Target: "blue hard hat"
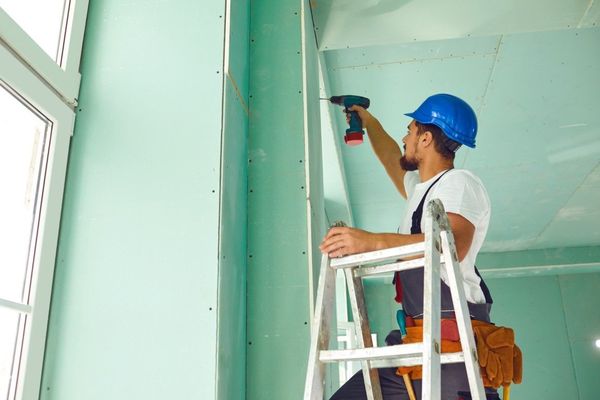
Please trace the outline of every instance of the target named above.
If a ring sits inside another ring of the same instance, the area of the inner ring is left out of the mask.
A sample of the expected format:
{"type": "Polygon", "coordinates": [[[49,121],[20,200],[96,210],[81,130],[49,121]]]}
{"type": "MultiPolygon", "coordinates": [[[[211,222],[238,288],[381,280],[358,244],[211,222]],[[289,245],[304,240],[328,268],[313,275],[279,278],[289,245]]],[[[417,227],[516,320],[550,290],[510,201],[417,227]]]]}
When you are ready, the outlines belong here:
{"type": "Polygon", "coordinates": [[[468,147],[475,148],[475,141],[477,130],[477,119],[474,111],[465,101],[455,96],[448,94],[436,94],[427,98],[414,112],[410,113],[404,114],[423,124],[432,124],[438,126],[444,133],[449,138],[468,147]]]}

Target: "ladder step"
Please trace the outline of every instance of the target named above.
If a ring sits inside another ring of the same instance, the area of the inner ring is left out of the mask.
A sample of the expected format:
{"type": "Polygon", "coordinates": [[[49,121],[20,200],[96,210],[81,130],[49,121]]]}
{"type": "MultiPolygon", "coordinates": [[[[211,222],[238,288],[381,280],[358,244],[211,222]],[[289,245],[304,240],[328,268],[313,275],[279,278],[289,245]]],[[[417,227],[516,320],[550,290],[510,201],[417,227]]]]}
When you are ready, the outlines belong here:
{"type": "Polygon", "coordinates": [[[398,271],[402,271],[419,268],[424,266],[425,261],[423,257],[416,259],[395,263],[375,266],[359,267],[355,272],[355,276],[360,277],[364,277],[374,275],[381,274],[398,271]]]}
{"type": "MultiPolygon", "coordinates": [[[[423,365],[422,348],[422,343],[414,343],[410,344],[358,349],[332,350],[320,351],[319,361],[327,363],[349,361],[361,361],[365,360],[370,361],[373,368],[408,366],[423,365]]],[[[464,356],[463,352],[457,352],[453,353],[445,353],[440,355],[441,364],[464,362],[464,356]]]]}
{"type": "Polygon", "coordinates": [[[356,266],[388,261],[396,261],[399,259],[412,257],[424,254],[425,246],[425,242],[420,242],[414,244],[375,251],[357,254],[339,258],[331,259],[330,266],[335,269],[356,267],[356,266]]]}
{"type": "Polygon", "coordinates": [[[374,347],[354,349],[334,350],[326,350],[320,351],[319,358],[320,362],[327,362],[373,360],[381,360],[395,358],[402,356],[409,357],[422,356],[423,348],[422,343],[413,343],[409,344],[380,347],[374,347]]]}
{"type": "MultiPolygon", "coordinates": [[[[375,360],[371,362],[371,368],[386,368],[393,367],[422,365],[423,361],[421,355],[416,357],[405,357],[392,359],[380,360],[375,360]]],[[[457,352],[455,353],[444,353],[440,355],[440,363],[443,364],[459,363],[464,362],[464,356],[463,352],[457,352]]]]}

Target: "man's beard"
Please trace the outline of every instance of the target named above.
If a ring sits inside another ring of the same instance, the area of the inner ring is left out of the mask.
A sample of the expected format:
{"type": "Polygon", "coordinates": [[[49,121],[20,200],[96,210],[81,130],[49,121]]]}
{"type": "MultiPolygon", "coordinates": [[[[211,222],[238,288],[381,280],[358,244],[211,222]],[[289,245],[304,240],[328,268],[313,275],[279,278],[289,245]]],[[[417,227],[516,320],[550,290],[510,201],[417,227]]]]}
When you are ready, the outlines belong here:
{"type": "Polygon", "coordinates": [[[400,167],[406,171],[414,171],[418,169],[419,165],[419,163],[417,159],[410,160],[405,156],[407,155],[403,155],[400,159],[400,167]]]}

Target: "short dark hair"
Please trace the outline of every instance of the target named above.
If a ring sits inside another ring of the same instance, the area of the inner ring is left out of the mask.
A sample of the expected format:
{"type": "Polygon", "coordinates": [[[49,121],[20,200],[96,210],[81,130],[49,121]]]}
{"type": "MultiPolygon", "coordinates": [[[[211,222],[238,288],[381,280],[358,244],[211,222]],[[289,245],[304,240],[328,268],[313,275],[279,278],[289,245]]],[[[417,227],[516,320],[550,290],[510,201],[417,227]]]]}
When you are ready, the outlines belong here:
{"type": "Polygon", "coordinates": [[[460,147],[459,143],[449,138],[443,133],[442,129],[435,125],[431,124],[425,124],[415,121],[415,125],[417,126],[417,135],[420,135],[427,131],[431,132],[433,139],[436,151],[446,159],[454,160],[456,150],[460,147]]]}

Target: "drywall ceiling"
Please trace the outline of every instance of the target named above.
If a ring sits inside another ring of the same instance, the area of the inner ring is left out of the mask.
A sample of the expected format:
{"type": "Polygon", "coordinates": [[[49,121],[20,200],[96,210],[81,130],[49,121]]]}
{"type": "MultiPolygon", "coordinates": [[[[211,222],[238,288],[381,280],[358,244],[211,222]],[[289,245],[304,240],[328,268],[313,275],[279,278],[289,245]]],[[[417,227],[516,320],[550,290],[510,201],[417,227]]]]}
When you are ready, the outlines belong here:
{"type": "MultiPolygon", "coordinates": [[[[600,245],[600,12],[598,1],[549,1],[536,0],[496,2],[476,0],[448,1],[438,0],[405,1],[393,0],[325,0],[311,2],[324,75],[323,91],[329,94],[356,94],[372,98],[371,110],[398,141],[402,138],[410,121],[402,113],[414,110],[428,95],[439,92],[453,93],[467,100],[478,113],[480,127],[475,150],[464,148],[459,151],[455,166],[473,170],[486,184],[492,201],[493,215],[484,251],[506,251],[600,245]]],[[[356,226],[375,231],[395,231],[404,212],[404,202],[389,181],[367,143],[355,148],[340,144],[345,127],[342,113],[331,106],[324,106],[322,110],[332,112],[331,123],[323,122],[324,134],[336,138],[325,142],[324,152],[326,180],[327,213],[330,219],[353,219],[356,226]]]]}

